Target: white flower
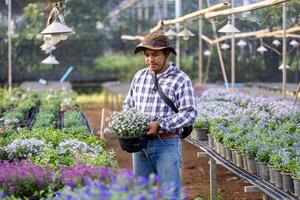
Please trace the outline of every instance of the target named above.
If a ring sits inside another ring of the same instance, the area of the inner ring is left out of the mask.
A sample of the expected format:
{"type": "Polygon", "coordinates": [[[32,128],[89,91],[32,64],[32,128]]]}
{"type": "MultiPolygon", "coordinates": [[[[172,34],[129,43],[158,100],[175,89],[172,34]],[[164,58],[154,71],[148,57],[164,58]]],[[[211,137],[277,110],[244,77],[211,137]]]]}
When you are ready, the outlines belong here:
{"type": "Polygon", "coordinates": [[[116,113],[115,112],[109,120],[109,124],[108,125],[109,127],[116,136],[137,136],[143,134],[147,126],[148,118],[145,114],[137,112],[135,109],[128,109],[130,110],[126,110],[116,113]]]}
{"type": "Polygon", "coordinates": [[[104,151],[103,150],[102,146],[89,146],[84,142],[73,139],[71,140],[67,140],[63,142],[62,142],[58,145],[58,149],[59,153],[63,155],[65,154],[74,153],[74,154],[79,153],[84,153],[89,152],[98,153],[102,151],[104,151]]]}

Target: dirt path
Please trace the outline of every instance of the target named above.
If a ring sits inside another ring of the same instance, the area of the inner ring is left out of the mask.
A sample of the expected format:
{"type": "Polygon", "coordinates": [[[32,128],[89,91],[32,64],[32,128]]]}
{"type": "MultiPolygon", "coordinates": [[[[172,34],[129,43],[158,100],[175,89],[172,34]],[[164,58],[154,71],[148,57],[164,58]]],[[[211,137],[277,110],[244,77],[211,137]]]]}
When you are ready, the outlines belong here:
{"type": "MultiPolygon", "coordinates": [[[[183,153],[184,157],[183,174],[183,180],[187,195],[188,199],[194,199],[200,197],[199,199],[208,199],[209,193],[209,170],[208,157],[197,157],[197,153],[200,149],[192,145],[187,142],[183,141],[183,153]]],[[[217,168],[218,193],[222,196],[224,200],[257,200],[262,199],[262,193],[244,193],[243,191],[245,186],[250,184],[244,181],[232,173],[222,166],[218,165],[217,168]]],[[[121,168],[127,168],[132,169],[131,158],[131,154],[122,151],[117,140],[108,136],[106,137],[107,145],[107,149],[113,149],[116,153],[116,158],[121,168]]],[[[100,105],[86,105],[82,107],[96,133],[100,128],[101,109],[100,105]]]]}

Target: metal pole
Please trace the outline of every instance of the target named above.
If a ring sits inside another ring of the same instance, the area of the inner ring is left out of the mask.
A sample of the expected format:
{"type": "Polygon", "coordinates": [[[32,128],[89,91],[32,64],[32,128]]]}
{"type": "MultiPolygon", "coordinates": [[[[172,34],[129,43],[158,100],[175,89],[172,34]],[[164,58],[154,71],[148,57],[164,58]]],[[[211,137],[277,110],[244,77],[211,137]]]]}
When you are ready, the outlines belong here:
{"type": "Polygon", "coordinates": [[[8,88],[10,92],[12,88],[12,58],[11,51],[12,53],[11,48],[11,34],[12,30],[10,29],[12,29],[11,24],[11,0],[7,0],[8,8],[8,88]]]}
{"type": "MultiPolygon", "coordinates": [[[[231,85],[232,89],[234,89],[235,81],[235,36],[233,32],[231,40],[231,85]]],[[[234,14],[231,15],[232,25],[235,26],[235,21],[234,14]]],[[[231,1],[232,7],[233,9],[234,7],[234,0],[231,1]]]]}
{"type": "Polygon", "coordinates": [[[295,82],[298,83],[298,75],[299,61],[299,56],[298,58],[299,52],[299,46],[297,46],[296,53],[297,62],[296,69],[296,74],[295,72],[296,76],[295,82]]]}
{"type": "MultiPolygon", "coordinates": [[[[198,73],[199,83],[202,84],[202,79],[203,63],[203,53],[202,55],[203,48],[203,44],[201,36],[202,36],[202,16],[199,20],[199,37],[198,35],[199,45],[198,56],[199,60],[198,67],[199,72],[198,73]]],[[[199,10],[203,10],[202,9],[203,0],[199,0],[199,10]]]]}
{"type": "Polygon", "coordinates": [[[145,20],[148,20],[149,18],[149,4],[148,0],[144,1],[145,3],[145,11],[144,16],[145,20]]]}
{"type": "Polygon", "coordinates": [[[164,0],[163,3],[163,18],[166,19],[168,15],[168,0],[164,0]]]}
{"type": "MultiPolygon", "coordinates": [[[[176,54],[177,52],[176,60],[176,64],[179,68],[180,66],[180,37],[176,37],[176,54]]],[[[179,18],[180,17],[182,13],[181,12],[181,8],[182,0],[176,0],[175,3],[175,18],[179,18]]],[[[180,24],[178,23],[176,23],[176,32],[179,33],[180,29],[180,24]]]]}
{"type": "Polygon", "coordinates": [[[282,73],[282,80],[283,82],[282,87],[282,91],[283,99],[287,98],[286,97],[286,65],[287,48],[286,30],[286,3],[283,3],[283,19],[282,23],[283,27],[283,50],[282,48],[283,53],[282,62],[283,66],[282,73]]]}

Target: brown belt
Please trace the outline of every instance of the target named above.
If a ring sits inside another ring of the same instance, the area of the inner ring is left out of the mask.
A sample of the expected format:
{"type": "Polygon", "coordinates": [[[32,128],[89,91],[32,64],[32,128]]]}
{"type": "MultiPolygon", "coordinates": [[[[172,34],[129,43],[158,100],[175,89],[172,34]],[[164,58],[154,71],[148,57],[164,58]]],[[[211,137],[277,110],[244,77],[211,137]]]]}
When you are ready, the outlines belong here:
{"type": "Polygon", "coordinates": [[[163,134],[159,134],[159,138],[158,135],[154,136],[155,137],[148,137],[149,140],[160,139],[158,138],[162,139],[168,139],[176,137],[178,137],[178,134],[172,133],[161,133],[163,134]]]}

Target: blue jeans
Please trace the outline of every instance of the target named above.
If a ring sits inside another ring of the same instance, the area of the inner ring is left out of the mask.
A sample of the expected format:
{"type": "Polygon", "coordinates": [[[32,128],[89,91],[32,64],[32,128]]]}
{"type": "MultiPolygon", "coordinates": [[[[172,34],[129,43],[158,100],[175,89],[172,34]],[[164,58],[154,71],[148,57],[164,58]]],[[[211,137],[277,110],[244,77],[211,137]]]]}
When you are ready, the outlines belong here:
{"type": "Polygon", "coordinates": [[[175,186],[175,190],[173,194],[171,199],[183,199],[182,184],[181,176],[182,156],[182,146],[180,138],[176,138],[165,139],[161,139],[149,140],[146,148],[139,152],[133,153],[133,169],[136,174],[144,177],[148,177],[151,173],[155,173],[158,176],[160,184],[162,187],[167,187],[171,185],[175,186]]]}

